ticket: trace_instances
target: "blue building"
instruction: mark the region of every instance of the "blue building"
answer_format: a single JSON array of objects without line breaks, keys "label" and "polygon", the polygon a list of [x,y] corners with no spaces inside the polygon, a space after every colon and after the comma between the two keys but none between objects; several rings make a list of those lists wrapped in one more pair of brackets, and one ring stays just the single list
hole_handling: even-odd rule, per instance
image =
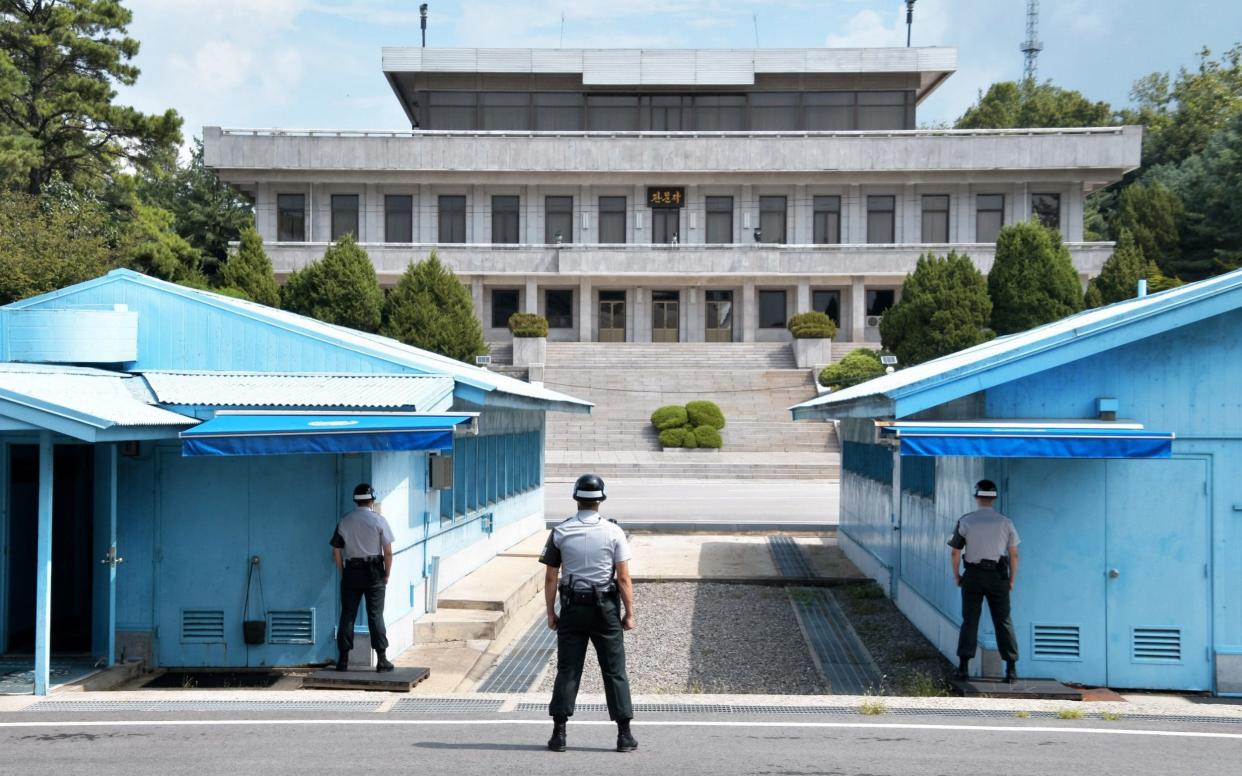
[{"label": "blue building", "polygon": [[[1024,541],[1013,606],[1023,675],[1117,687],[1214,691],[1222,695],[1242,695],[1242,420],[1242,277],[1242,271],[1086,312],[817,398],[792,409],[796,419],[837,419],[844,447],[839,539],[852,560],[888,589],[895,602],[945,655],[954,655],[961,603],[949,568],[947,540],[959,516],[973,508],[971,485],[985,476],[1000,484],[999,509],[1012,517]],[[999,668],[993,633],[982,638],[984,667]]]},{"label": "blue building", "polygon": [[[547,411],[589,412],[589,403],[395,342],[240,300],[173,285],[120,269],[104,277],[0,309],[0,652],[36,654],[36,690],[46,692],[50,652],[146,658],[153,666],[232,667],[307,664],[332,656],[339,601],[328,541],[357,481],[371,481],[397,538],[385,613],[394,655],[413,644],[413,624],[434,597],[433,578],[443,587],[543,526],[543,422]],[[263,645],[243,643],[242,616],[268,621]]]}]

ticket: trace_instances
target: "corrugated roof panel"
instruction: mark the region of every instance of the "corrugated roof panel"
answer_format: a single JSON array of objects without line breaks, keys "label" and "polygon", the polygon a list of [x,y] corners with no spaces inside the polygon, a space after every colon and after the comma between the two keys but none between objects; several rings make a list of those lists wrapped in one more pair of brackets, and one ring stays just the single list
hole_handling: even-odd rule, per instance
[{"label": "corrugated roof panel", "polygon": [[129,376],[105,371],[64,367],[6,363],[0,365],[0,391],[6,391],[66,410],[72,415],[89,417],[80,420],[96,427],[173,426],[195,425],[198,421],[158,407],[149,399],[141,382]]},{"label": "corrugated roof panel", "polygon": [[912,72],[917,70],[919,63],[919,57],[913,49],[861,49],[859,58],[861,70],[865,72]]},{"label": "corrugated roof panel", "polygon": [[857,73],[863,71],[862,57],[863,49],[818,49],[806,51],[805,72],[820,73]]},{"label": "corrugated roof panel", "polygon": [[957,52],[956,48],[937,47],[916,48],[918,59],[918,70],[923,71],[954,71],[957,67]]},{"label": "corrugated roof panel", "polygon": [[543,73],[562,73],[579,74],[583,72],[583,52],[579,49],[533,49],[531,60],[532,72]]},{"label": "corrugated roof panel", "polygon": [[700,50],[695,53],[695,83],[699,85],[750,85],[754,84],[755,65],[752,52],[744,50]]},{"label": "corrugated roof panel", "polygon": [[422,62],[422,53],[426,49],[407,47],[384,47],[382,51],[382,67],[384,72],[417,72],[421,70]]},{"label": "corrugated roof panel", "polygon": [[808,51],[804,49],[761,49],[753,51],[753,67],[755,73],[794,73],[803,72],[807,69]]},{"label": "corrugated roof panel", "polygon": [[695,57],[693,50],[643,50],[641,54],[640,67],[640,83],[644,85],[670,85],[691,84],[696,82]]},{"label": "corrugated roof panel", "polygon": [[642,67],[642,51],[634,49],[624,50],[605,50],[594,49],[583,51],[583,84],[588,85],[636,85],[640,83]]},{"label": "corrugated roof panel", "polygon": [[378,408],[409,408],[420,411],[429,411],[453,393],[453,379],[448,377],[402,375],[278,374],[250,373],[164,372],[144,372],[143,376],[160,403],[167,405],[233,407]]},{"label": "corrugated roof panel", "polygon": [[422,57],[422,72],[477,72],[479,49],[466,49],[426,49]]},{"label": "corrugated roof panel", "polygon": [[532,71],[532,49],[479,49],[477,55],[477,68],[479,72],[494,73],[528,73]]}]

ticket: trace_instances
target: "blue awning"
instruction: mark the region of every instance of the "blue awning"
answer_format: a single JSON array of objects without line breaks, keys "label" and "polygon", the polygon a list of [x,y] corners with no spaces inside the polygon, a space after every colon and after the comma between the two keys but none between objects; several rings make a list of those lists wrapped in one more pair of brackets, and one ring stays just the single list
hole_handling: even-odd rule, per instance
[{"label": "blue awning", "polygon": [[1174,433],[1149,431],[1136,424],[1117,425],[1111,422],[1075,422],[1041,425],[1029,423],[998,423],[994,420],[991,424],[959,422],[941,424],[925,422],[894,423],[880,427],[882,437],[897,440],[902,456],[956,456],[998,458],[1059,458],[1126,459],[1171,458]]},{"label": "blue awning", "polygon": [[453,428],[474,418],[471,414],[430,415],[397,413],[356,414],[282,413],[260,412],[256,413],[223,413],[181,434],[183,456],[234,456],[371,452],[452,449]]}]

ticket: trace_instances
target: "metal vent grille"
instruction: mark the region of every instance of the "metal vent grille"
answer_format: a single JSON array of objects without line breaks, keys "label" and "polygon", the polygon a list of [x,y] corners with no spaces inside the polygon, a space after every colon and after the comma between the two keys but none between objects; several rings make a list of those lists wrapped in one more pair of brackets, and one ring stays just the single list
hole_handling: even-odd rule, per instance
[{"label": "metal vent grille", "polygon": [[315,643],[315,610],[311,608],[294,610],[275,610],[267,612],[268,628],[268,642],[272,644],[300,644],[307,645]]},{"label": "metal vent grille", "polygon": [[184,609],[181,613],[181,642],[206,644],[211,643],[221,643],[225,642],[224,625],[224,610],[210,610]]},{"label": "metal vent grille", "polygon": [[1132,653],[1134,661],[1172,663],[1180,662],[1182,658],[1181,632],[1179,628],[1134,627],[1132,639]]},{"label": "metal vent grille", "polygon": [[1032,625],[1032,654],[1034,658],[1045,660],[1081,660],[1080,627],[1076,625]]},{"label": "metal vent grille", "polygon": [[[500,712],[505,701],[496,699],[474,698],[402,698],[389,711],[396,713],[456,713],[479,712]],[[546,709],[546,704],[540,708]]]}]

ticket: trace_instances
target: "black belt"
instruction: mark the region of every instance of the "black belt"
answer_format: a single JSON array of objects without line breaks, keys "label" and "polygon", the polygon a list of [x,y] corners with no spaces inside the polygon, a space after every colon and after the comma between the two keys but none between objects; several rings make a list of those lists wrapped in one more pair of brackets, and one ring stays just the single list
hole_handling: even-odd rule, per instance
[{"label": "black belt", "polygon": [[966,562],[965,566],[969,568],[976,568],[986,570],[997,570],[1001,568],[1001,560],[996,560],[985,559],[974,563]]},{"label": "black belt", "polygon": [[345,559],[345,565],[350,566],[362,566],[369,565],[383,561],[383,556],[376,555],[363,557]]},{"label": "black belt", "polygon": [[604,596],[610,596],[616,594],[617,588],[615,584],[610,584],[605,586],[588,589],[572,589],[562,586],[558,591],[565,603],[577,605],[594,605],[599,604]]}]

